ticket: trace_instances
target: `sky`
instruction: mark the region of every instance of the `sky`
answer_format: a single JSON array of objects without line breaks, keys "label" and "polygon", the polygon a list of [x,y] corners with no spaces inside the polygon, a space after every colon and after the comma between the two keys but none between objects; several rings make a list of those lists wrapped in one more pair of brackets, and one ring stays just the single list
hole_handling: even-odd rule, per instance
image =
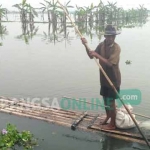
[{"label": "sky", "polygon": [[[108,2],[106,1],[113,2],[117,2],[117,6],[119,7],[123,7],[125,9],[131,8],[135,8],[139,6],[139,4],[144,4],[144,6],[150,10],[150,0],[102,0],[102,2],[106,4]],[[71,0],[70,5],[75,6],[76,3],[79,6],[89,6],[92,2],[95,6],[96,5],[101,1],[99,0]],[[16,9],[11,6],[18,3],[20,3],[23,1],[21,0],[0,0],[0,6],[2,3],[2,7],[5,8],[9,9],[10,10],[14,10]],[[34,7],[36,8],[41,6],[40,5],[39,3],[41,2],[41,3],[45,1],[42,0],[27,0],[27,3],[29,3]],[[64,4],[70,0],[58,0],[63,4]]]}]

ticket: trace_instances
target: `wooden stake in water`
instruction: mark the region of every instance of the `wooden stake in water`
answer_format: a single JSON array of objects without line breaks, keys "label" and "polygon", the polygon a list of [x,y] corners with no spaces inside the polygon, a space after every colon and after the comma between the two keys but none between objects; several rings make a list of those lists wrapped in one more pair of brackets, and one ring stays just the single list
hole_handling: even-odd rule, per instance
[{"label": "wooden stake in water", "polygon": [[[135,119],[132,115],[130,111],[126,106],[123,101],[115,87],[105,72],[102,67],[96,59],[94,56],[94,59],[97,64],[99,68],[102,72],[105,77],[115,92],[119,98],[121,102],[132,119],[140,133],[144,139],[146,143],[150,150],[150,145],[148,141],[138,125],[137,121]],[[66,15],[71,22],[75,29],[77,31],[81,38],[83,38],[82,34],[80,32],[77,28],[75,24],[73,22],[71,18],[66,10],[62,4],[57,0],[57,1],[66,14]],[[88,43],[85,43],[85,47],[88,49],[90,49],[87,44]]]}]

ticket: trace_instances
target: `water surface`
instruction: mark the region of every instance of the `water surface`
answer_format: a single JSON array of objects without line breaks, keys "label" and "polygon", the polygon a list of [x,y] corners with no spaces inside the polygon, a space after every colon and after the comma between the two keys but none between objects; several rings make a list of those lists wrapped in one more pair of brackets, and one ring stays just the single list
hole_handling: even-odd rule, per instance
[{"label": "water surface", "polygon": [[[64,40],[56,43],[45,40],[43,32],[48,33],[48,24],[35,24],[39,29],[35,37],[30,40],[28,45],[21,39],[16,39],[17,36],[22,34],[21,25],[20,23],[4,23],[2,24],[7,27],[8,33],[3,40],[3,45],[0,49],[0,70],[1,96],[21,98],[27,99],[28,98],[33,98],[37,97],[41,99],[47,97],[52,101],[54,97],[60,100],[64,95],[70,97],[85,98],[89,99],[94,98],[101,98],[99,95],[99,70],[94,60],[90,60],[86,54],[85,50],[78,36],[74,34],[74,29],[70,29],[69,37],[71,37],[71,41]],[[149,75],[150,77],[150,61],[149,57],[150,53],[149,49],[150,45],[149,39],[150,35],[149,29],[150,27],[150,22],[147,22],[144,26],[132,28],[122,28],[122,34],[117,36],[116,41],[121,47],[121,53],[120,66],[122,77],[122,82],[121,89],[139,89],[142,94],[142,101],[140,105],[134,107],[135,111],[142,114],[149,115],[149,110],[150,102],[149,100],[150,94],[149,90],[150,86]],[[8,122],[16,124],[21,129],[31,130],[36,136],[45,141],[40,141],[38,149],[41,150],[58,149],[84,149],[88,150],[92,149],[99,150],[97,149],[106,150],[119,150],[134,149],[134,146],[141,150],[141,146],[137,144],[111,139],[100,133],[96,134],[76,131],[76,133],[65,127],[62,127],[31,119],[23,118],[18,117],[1,113],[1,117],[0,128],[2,129]],[[94,50],[98,44],[100,42],[96,36],[91,39],[85,35],[88,41],[90,47]],[[132,65],[126,65],[126,60],[132,60]]]}]

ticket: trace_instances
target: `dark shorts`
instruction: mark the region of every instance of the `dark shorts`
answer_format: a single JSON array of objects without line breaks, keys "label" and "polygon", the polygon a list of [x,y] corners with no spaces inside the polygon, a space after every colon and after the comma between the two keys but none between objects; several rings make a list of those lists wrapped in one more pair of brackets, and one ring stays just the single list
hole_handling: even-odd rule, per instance
[{"label": "dark shorts", "polygon": [[[117,95],[113,89],[114,88],[102,86],[101,85],[100,94],[101,95],[104,97],[108,98],[117,99],[118,98]],[[120,90],[120,87],[117,87],[116,89],[118,92],[119,94]]]}]

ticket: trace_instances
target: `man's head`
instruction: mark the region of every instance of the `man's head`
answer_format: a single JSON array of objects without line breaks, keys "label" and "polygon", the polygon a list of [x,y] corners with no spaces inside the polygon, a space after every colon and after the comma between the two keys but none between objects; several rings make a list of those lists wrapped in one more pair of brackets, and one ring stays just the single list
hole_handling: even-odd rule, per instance
[{"label": "man's head", "polygon": [[115,27],[111,25],[107,25],[105,29],[104,38],[105,36],[107,45],[112,45],[114,42],[115,38],[117,34],[119,34],[121,33],[117,31]]}]

